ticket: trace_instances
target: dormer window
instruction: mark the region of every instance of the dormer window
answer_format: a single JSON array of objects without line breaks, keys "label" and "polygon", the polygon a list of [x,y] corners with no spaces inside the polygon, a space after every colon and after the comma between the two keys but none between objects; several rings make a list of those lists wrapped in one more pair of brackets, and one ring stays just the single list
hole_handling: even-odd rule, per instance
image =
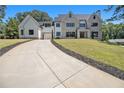
[{"label": "dormer window", "polygon": [[93,16],[93,19],[96,19],[96,16]]},{"label": "dormer window", "polygon": [[86,21],[84,20],[80,20],[79,27],[86,27]]}]

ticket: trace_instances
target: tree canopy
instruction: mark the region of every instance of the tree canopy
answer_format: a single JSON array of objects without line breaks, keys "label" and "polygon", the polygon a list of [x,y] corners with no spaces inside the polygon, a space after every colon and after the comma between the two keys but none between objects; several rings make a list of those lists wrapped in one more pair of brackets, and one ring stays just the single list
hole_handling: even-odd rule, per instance
[{"label": "tree canopy", "polygon": [[103,34],[102,38],[103,36],[103,40],[114,39],[120,39],[124,38],[124,24],[116,24],[103,22],[102,25],[102,30],[101,28],[102,32],[102,36]]},{"label": "tree canopy", "polygon": [[33,18],[39,22],[40,21],[51,21],[52,19],[48,14],[48,13],[41,11],[37,10],[33,10],[29,12],[20,12],[16,14],[16,16],[19,22],[21,22],[27,15],[31,15]]},{"label": "tree canopy", "polygon": [[1,9],[0,20],[1,22],[2,20],[5,16],[6,11],[5,13],[6,7],[6,5],[0,5]]},{"label": "tree canopy", "polygon": [[18,27],[19,23],[15,17],[10,17],[7,21],[6,25],[6,29],[5,34],[7,38],[18,38]]},{"label": "tree canopy", "polygon": [[112,21],[119,20],[123,20],[124,23],[124,5],[110,5],[110,7],[109,5],[107,9],[104,9],[104,11],[109,12],[110,11],[114,11],[114,12],[111,18],[106,20],[108,21]]}]

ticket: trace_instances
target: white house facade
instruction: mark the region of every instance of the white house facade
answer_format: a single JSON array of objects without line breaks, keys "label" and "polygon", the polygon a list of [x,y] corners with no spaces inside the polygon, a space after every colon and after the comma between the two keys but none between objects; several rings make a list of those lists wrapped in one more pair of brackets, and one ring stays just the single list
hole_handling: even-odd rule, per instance
[{"label": "white house facade", "polygon": [[63,14],[59,15],[59,16],[55,18],[54,23],[55,21],[55,29],[54,36],[57,38],[89,38],[98,39],[102,39],[102,32],[100,31],[101,29],[101,20],[100,15],[96,14]]},{"label": "white house facade", "polygon": [[94,13],[95,14],[65,14],[57,15],[59,16],[54,19],[54,24],[53,26],[53,22],[49,21],[37,22],[34,18],[29,15],[20,23],[19,28],[19,37],[22,38],[36,38],[43,39],[60,38],[89,38],[98,39],[102,39],[102,32],[100,31],[101,27],[101,19],[99,15]]},{"label": "white house facade", "polygon": [[52,38],[52,30],[53,32],[52,22],[38,22],[31,16],[29,15],[20,23],[19,28],[19,38],[27,38],[42,39],[48,39]]}]

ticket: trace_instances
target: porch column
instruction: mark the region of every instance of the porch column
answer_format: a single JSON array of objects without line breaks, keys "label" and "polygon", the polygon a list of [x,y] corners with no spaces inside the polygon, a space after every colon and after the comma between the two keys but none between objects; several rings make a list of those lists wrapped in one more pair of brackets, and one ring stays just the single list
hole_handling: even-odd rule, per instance
[{"label": "porch column", "polygon": [[90,38],[91,38],[91,32],[89,31],[87,31],[87,37]]},{"label": "porch column", "polygon": [[77,31],[77,38],[80,38],[80,31]]}]

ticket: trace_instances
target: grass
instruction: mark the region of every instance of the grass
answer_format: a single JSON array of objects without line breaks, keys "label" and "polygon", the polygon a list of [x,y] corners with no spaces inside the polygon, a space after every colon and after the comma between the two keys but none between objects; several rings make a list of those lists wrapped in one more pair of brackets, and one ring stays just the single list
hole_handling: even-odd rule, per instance
[{"label": "grass", "polygon": [[2,48],[13,45],[17,43],[28,41],[31,39],[0,39],[0,48]]},{"label": "grass", "polygon": [[54,41],[59,44],[68,49],[80,54],[84,56],[86,56],[95,60],[100,61],[103,63],[105,63],[112,66],[116,67],[124,71],[124,47],[118,46],[120,45],[112,45],[105,43],[104,43],[101,41],[94,40],[88,39],[55,39]]}]

